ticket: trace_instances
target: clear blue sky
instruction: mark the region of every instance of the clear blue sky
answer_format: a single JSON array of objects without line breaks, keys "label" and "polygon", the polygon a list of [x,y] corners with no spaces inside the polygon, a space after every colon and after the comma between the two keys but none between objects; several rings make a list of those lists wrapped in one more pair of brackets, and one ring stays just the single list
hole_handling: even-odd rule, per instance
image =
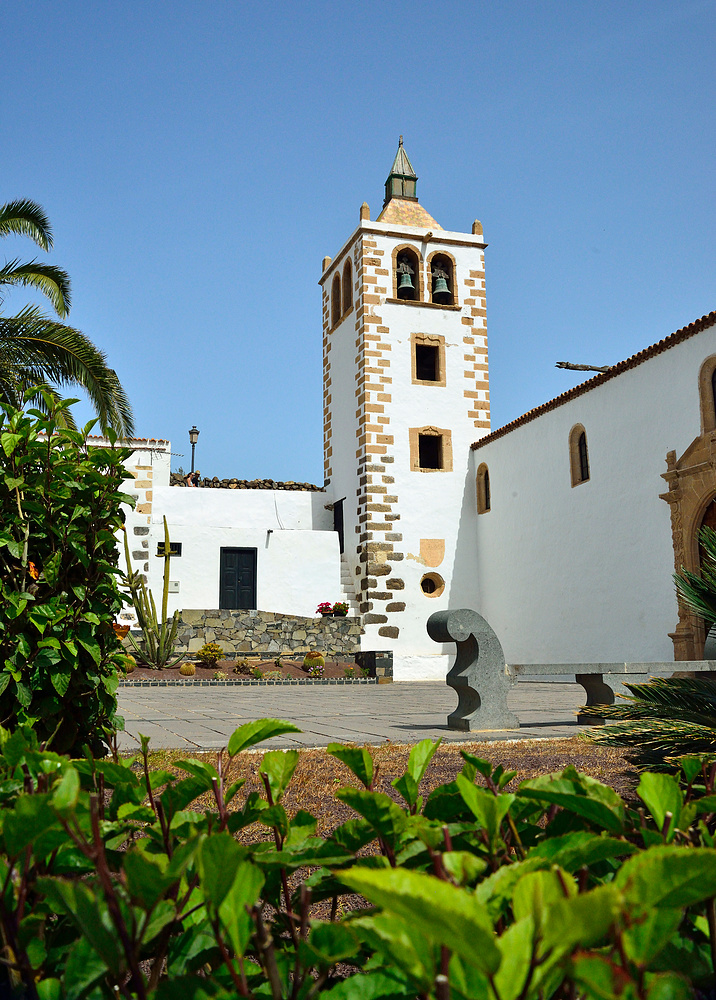
[{"label": "clear blue sky", "polygon": [[[716,5],[710,0],[614,0],[411,3],[279,3],[89,0],[26,0],[2,6],[3,140],[0,201],[29,197],[46,207],[57,237],[51,259],[71,272],[74,297],[70,320],[106,352],[131,397],[139,435],[171,438],[176,465],[188,466],[188,427],[200,427],[197,464],[205,475],[322,481],[320,265],[352,232],[365,199],[375,219],[400,132],[419,177],[419,200],[444,228],[469,232],[473,218],[482,220],[486,239],[487,305],[493,428],[575,384],[579,377],[553,368],[559,359],[602,365],[620,360],[716,307],[715,82]],[[33,254],[28,241],[6,241],[0,255]],[[20,307],[28,296],[16,291],[4,308]]]}]

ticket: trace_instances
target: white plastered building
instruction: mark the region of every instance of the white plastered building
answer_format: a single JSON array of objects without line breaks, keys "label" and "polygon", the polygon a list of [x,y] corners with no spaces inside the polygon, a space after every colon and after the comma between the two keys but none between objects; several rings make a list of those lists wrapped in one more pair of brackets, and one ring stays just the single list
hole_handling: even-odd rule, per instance
[{"label": "white plastered building", "polygon": [[488,376],[484,241],[479,221],[466,233],[448,232],[417,202],[417,178],[401,141],[377,221],[363,204],[357,226],[333,258],[324,258],[321,273],[324,375],[324,489],[185,489],[170,485],[170,442],[135,440],[127,490],[138,498],[126,522],[136,568],[145,573],[155,595],[161,592],[163,517],[181,554],[172,559],[170,609],[234,607],[311,617],[320,601],[346,599],[365,627],[361,649],[393,651],[395,681],[444,678],[451,653],[428,638],[425,625],[432,611],[464,607],[479,610],[499,634],[509,663],[687,659],[703,655],[703,627],[677,606],[671,575],[676,567],[698,568],[698,531],[702,523],[716,524],[716,312],[501,428],[491,432]]}]

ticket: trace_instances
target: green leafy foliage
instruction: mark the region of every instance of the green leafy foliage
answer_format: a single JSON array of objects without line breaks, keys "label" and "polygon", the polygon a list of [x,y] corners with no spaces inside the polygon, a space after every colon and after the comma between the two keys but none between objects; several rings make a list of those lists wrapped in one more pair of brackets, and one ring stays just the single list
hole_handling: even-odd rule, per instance
[{"label": "green leafy foliage", "polygon": [[[716,854],[710,832],[716,821],[716,800],[705,769],[687,758],[679,775],[643,774],[638,791],[643,808],[624,803],[612,790],[570,768],[505,790],[511,774],[467,753],[459,778],[431,795],[422,812],[418,787],[437,745],[424,741],[413,748],[406,772],[412,783],[394,782],[404,804],[372,788],[376,772],[369,750],[333,745],[330,752],[348,765],[363,786],[339,789],[338,799],[357,814],[325,838],[316,836],[316,820],[303,810],[290,818],[281,803],[298,761],[298,751],[268,750],[256,761],[266,794],[239,795],[242,783],[226,781],[234,757],[296,727],[281,720],[257,720],[240,727],[217,758],[177,761],[173,771],[150,769],[146,737],[138,759],[73,760],[40,748],[32,729],[20,728],[0,741],[0,924],[4,945],[0,987],[40,1000],[228,1000],[237,996],[265,1000],[310,1000],[320,994],[335,1000],[549,1000],[675,1000],[712,995],[716,949]],[[256,825],[268,835],[248,835]]]},{"label": "green leafy foliage", "polygon": [[85,447],[91,423],[81,432],[62,427],[57,419],[68,403],[62,403],[51,418],[36,410],[23,411],[0,403],[0,607],[0,725],[11,731],[19,725],[32,726],[41,742],[49,741],[54,750],[79,753],[86,742],[97,753],[106,747],[105,733],[115,730],[117,671],[125,655],[112,627],[123,601],[116,582],[118,572],[115,533],[123,527],[120,503],[133,501],[119,490],[125,474],[122,462],[130,453],[127,449]]}]

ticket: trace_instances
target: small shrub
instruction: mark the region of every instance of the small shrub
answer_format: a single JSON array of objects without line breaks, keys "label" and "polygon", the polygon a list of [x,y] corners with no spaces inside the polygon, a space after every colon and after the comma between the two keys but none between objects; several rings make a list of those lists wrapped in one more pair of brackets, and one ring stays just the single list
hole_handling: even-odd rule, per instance
[{"label": "small shrub", "polygon": [[228,680],[228,675],[225,671],[218,670],[214,673],[213,678],[215,680]]},{"label": "small shrub", "polygon": [[284,680],[284,675],[281,671],[277,670],[273,670],[264,674],[263,677],[264,680]]},{"label": "small shrub", "polygon": [[248,660],[245,658],[236,659],[233,669],[233,673],[241,675],[251,675],[251,667]]},{"label": "small shrub", "polygon": [[274,663],[277,668],[281,668],[283,666],[282,659],[282,654],[278,654],[275,659]]},{"label": "small shrub", "polygon": [[344,677],[348,679],[352,679],[357,676],[357,672],[356,667],[350,666],[344,668]]},{"label": "small shrub", "polygon": [[224,651],[218,643],[214,642],[204,644],[196,654],[197,659],[207,666],[213,666],[218,660],[222,659],[224,655]]},{"label": "small shrub", "polygon": [[189,662],[185,662],[179,667],[179,671],[182,676],[195,676],[195,667],[194,663]]},{"label": "small shrub", "polygon": [[50,741],[51,750],[81,755],[84,743],[99,755],[107,748],[115,723],[117,685],[126,653],[113,627],[124,602],[117,586],[118,556],[115,533],[123,528],[122,503],[133,504],[132,498],[120,491],[127,474],[122,461],[132,453],[127,448],[86,446],[92,423],[79,432],[59,426],[69,403],[56,404],[46,394],[45,403],[58,419],[33,410],[28,412],[0,403],[0,622],[0,721],[9,732],[29,724],[40,742]]},{"label": "small shrub", "polygon": [[264,678],[264,673],[258,666],[251,668],[251,673],[254,678],[260,680]]}]

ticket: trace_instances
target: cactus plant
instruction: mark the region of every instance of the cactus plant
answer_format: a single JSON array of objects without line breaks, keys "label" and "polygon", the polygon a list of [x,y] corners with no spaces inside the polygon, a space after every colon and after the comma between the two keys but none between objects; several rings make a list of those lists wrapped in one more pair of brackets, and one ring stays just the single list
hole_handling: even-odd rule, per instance
[{"label": "cactus plant", "polygon": [[325,660],[323,656],[319,651],[311,650],[305,655],[303,663],[303,669],[308,673],[310,677],[322,677],[324,670]]},{"label": "cactus plant", "polygon": [[212,666],[220,659],[224,657],[224,651],[218,643],[214,642],[210,642],[204,644],[195,654],[197,659],[207,666]]},{"label": "cactus plant", "polygon": [[179,610],[175,611],[171,622],[167,622],[167,613],[170,567],[170,541],[166,517],[164,517],[164,569],[161,622],[157,616],[156,607],[152,593],[139,573],[133,571],[131,561],[128,540],[125,532],[124,541],[127,572],[125,580],[143,637],[144,648],[140,647],[130,632],[128,637],[141,663],[155,669],[174,667],[181,660],[183,653],[172,659],[179,621]]},{"label": "cactus plant", "polygon": [[125,675],[133,672],[136,668],[136,661],[134,656],[127,654],[121,664],[121,667]]},{"label": "cactus plant", "polygon": [[190,662],[183,662],[179,668],[179,673],[183,676],[195,676],[195,667],[194,663]]}]

